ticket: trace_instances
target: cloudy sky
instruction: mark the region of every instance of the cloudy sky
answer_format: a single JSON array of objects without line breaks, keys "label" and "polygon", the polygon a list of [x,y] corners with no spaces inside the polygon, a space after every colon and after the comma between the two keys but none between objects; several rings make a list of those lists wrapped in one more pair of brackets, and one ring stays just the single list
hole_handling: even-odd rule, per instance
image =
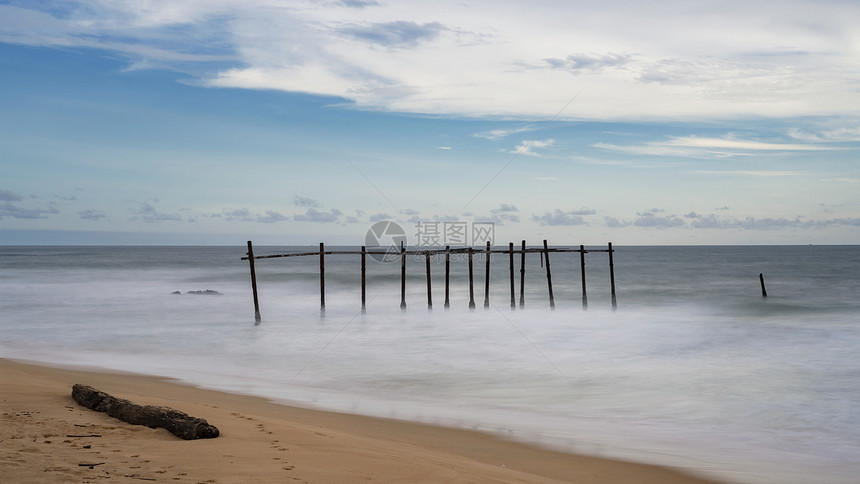
[{"label": "cloudy sky", "polygon": [[394,219],[406,229],[411,241],[453,223],[495,223],[495,242],[548,239],[556,244],[757,244],[860,243],[860,5],[855,1],[531,1],[241,0],[0,0],[0,244],[123,243],[303,244],[320,242],[360,245],[373,222]]}]

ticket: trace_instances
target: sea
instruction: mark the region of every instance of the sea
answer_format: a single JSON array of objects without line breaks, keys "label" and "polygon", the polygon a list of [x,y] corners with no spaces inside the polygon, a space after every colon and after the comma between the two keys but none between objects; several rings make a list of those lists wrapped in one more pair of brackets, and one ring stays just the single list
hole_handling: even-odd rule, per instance
[{"label": "sea", "polygon": [[[521,255],[514,257],[514,308],[511,303],[511,262],[508,254],[491,253],[489,295],[486,299],[486,253],[474,254],[471,310],[468,261],[462,253],[450,256],[449,307],[445,308],[445,260],[437,255],[430,259],[430,302],[424,255],[406,255],[405,308],[401,308],[401,262],[396,256],[384,262],[367,257],[365,313],[361,309],[361,263],[358,254],[325,255],[325,312],[321,311],[319,256],[258,259],[255,263],[261,322],[256,324],[246,244],[214,247],[0,247],[0,357],[56,364],[95,367],[171,377],[201,387],[260,396],[293,405],[472,429],[557,450],[672,466],[735,483],[860,483],[860,246],[616,246],[613,254],[617,309],[612,306],[609,257],[605,246],[585,247],[587,309],[584,305],[579,252],[549,252],[554,309],[550,307],[547,267],[539,253],[526,254],[522,308],[520,304]],[[319,251],[318,246],[254,248],[257,256]],[[331,251],[357,251],[356,247],[327,247]]]}]

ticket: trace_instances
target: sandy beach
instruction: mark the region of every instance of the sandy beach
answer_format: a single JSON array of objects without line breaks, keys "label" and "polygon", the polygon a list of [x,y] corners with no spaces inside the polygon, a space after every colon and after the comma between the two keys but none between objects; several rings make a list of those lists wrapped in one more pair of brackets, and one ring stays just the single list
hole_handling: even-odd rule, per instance
[{"label": "sandy beach", "polygon": [[[279,405],[260,398],[199,389],[162,378],[100,371],[50,367],[0,359],[2,418],[0,426],[0,481],[22,483],[69,482],[176,482],[180,483],[299,482],[478,482],[677,483],[714,483],[675,469],[555,452],[503,440],[478,432]],[[220,438],[184,441],[163,430],[131,425],[76,404],[69,394],[74,383],[84,383],[134,403],[167,406],[204,419],[221,429]]]}]

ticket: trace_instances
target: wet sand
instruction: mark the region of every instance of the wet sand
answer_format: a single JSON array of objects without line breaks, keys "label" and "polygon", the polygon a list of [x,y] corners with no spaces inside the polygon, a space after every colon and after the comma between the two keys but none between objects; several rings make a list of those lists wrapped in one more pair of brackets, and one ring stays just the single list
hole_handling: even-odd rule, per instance
[{"label": "wet sand", "polygon": [[[541,483],[557,482],[600,483],[706,484],[715,482],[677,469],[562,453],[500,439],[484,433],[394,420],[313,410],[276,404],[261,398],[199,389],[165,378],[107,372],[95,369],[58,368],[0,359],[0,481],[17,483],[88,482],[266,483],[287,482],[325,483],[364,482],[442,483],[447,482]],[[214,439],[184,441],[163,430],[131,425],[76,404],[70,395],[73,384],[82,383],[138,404],[167,406],[204,419],[219,428],[221,435]]]}]

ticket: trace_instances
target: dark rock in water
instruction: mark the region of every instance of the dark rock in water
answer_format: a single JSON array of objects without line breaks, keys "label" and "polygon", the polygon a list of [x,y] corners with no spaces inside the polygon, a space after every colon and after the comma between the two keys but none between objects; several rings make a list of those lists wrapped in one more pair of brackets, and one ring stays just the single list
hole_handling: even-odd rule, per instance
[{"label": "dark rock in water", "polygon": [[202,295],[221,295],[223,294],[219,292],[214,290],[207,290],[203,291],[189,291],[185,294]]},{"label": "dark rock in water", "polygon": [[127,400],[117,398],[86,385],[74,384],[72,391],[72,397],[79,404],[90,409],[103,412],[110,416],[135,425],[143,425],[153,428],[163,428],[183,439],[188,440],[218,437],[219,431],[216,427],[209,424],[205,419],[192,417],[183,412],[166,407],[147,405],[143,406],[135,404]]},{"label": "dark rock in water", "polygon": [[180,295],[183,294],[179,291],[175,291],[170,294],[178,295]]}]

